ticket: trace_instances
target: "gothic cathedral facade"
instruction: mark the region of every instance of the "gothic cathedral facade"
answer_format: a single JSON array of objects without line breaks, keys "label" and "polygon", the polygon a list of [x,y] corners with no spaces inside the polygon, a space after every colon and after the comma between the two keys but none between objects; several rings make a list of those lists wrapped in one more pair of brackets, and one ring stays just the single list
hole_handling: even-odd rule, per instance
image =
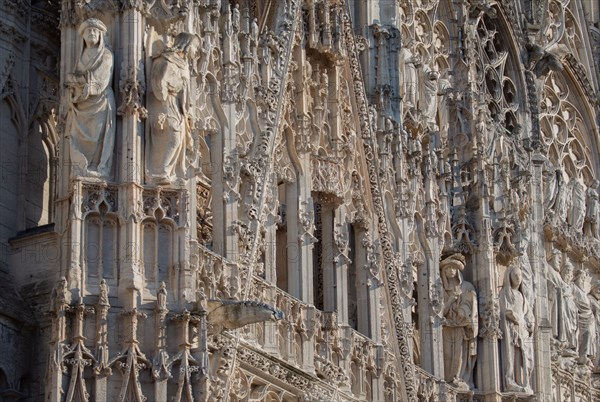
[{"label": "gothic cathedral facade", "polygon": [[600,5],[593,0],[0,0],[0,402],[141,402],[522,401],[600,401]]}]

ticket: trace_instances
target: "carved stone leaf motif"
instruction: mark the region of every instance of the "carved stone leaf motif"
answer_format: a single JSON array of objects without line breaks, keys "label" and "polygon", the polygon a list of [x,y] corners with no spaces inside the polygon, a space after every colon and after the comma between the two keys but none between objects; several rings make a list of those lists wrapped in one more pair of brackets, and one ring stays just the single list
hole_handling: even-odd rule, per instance
[{"label": "carved stone leaf motif", "polygon": [[480,336],[484,338],[495,339],[502,339],[502,332],[499,327],[500,317],[500,307],[497,297],[491,297],[483,306],[480,313],[481,323]]},{"label": "carved stone leaf motif", "polygon": [[166,190],[159,187],[155,190],[146,189],[143,193],[143,210],[146,217],[154,218],[158,216],[161,219],[166,217],[172,219],[176,224],[180,222],[181,194],[181,192],[177,190]]},{"label": "carved stone leaf motif", "polygon": [[[147,18],[149,22],[155,26],[159,32],[175,33],[177,29],[177,24],[181,21],[185,19],[189,12],[189,2],[181,0],[176,0],[167,2],[165,1],[126,0],[122,0],[124,8],[137,9],[142,11]],[[213,8],[219,4],[212,4]]]},{"label": "carved stone leaf motif", "polygon": [[338,163],[315,157],[311,157],[312,167],[312,190],[315,191],[334,194],[342,198],[344,192],[344,188],[343,184],[344,180],[342,175],[343,171],[342,167]]},{"label": "carved stone leaf motif", "polygon": [[82,212],[84,213],[93,211],[105,213],[108,212],[118,212],[118,190],[114,187],[108,187],[103,185],[89,184],[85,184],[83,187],[84,195],[82,205]]},{"label": "carved stone leaf motif", "polygon": [[196,197],[196,201],[197,209],[196,214],[197,236],[198,241],[202,244],[207,245],[211,244],[212,240],[212,226],[213,228],[211,205],[212,194],[209,186],[201,182],[199,182],[197,186]]},{"label": "carved stone leaf motif", "polygon": [[124,61],[122,64],[120,81],[119,86],[122,101],[116,112],[121,115],[131,114],[136,116],[138,120],[147,118],[148,112],[142,102],[146,90],[145,83],[145,78],[143,73],[143,69],[139,68],[128,67]]},{"label": "carved stone leaf motif", "polygon": [[3,55],[0,60],[2,69],[0,72],[0,99],[2,99],[11,93],[12,91],[8,90],[7,86],[9,79],[10,74],[14,66],[15,61],[15,57],[14,52],[3,52],[6,56]]}]

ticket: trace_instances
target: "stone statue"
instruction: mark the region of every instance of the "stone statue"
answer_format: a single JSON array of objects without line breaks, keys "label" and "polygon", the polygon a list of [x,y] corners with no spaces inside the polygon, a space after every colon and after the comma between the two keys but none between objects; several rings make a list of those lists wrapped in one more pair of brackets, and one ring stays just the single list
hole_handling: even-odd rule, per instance
[{"label": "stone statue", "polygon": [[501,345],[504,373],[504,388],[508,391],[531,393],[531,374],[533,366],[532,334],[534,321],[530,306],[521,290],[522,280],[522,273],[518,266],[511,265],[506,269],[503,287],[499,294],[499,300],[501,313],[500,318],[500,324],[502,331],[502,341]]},{"label": "stone statue", "polygon": [[595,179],[592,184],[587,190],[586,195],[586,211],[584,227],[584,233],[595,238],[600,238],[598,228],[598,220],[600,211],[599,204],[599,190],[600,180]]},{"label": "stone statue", "polygon": [[570,195],[568,192],[569,182],[568,178],[565,179],[565,176],[562,171],[558,170],[556,173],[557,175],[557,190],[556,198],[554,203],[553,208],[555,214],[558,218],[560,222],[566,221],[569,208],[568,204]]},{"label": "stone statue", "polygon": [[531,222],[531,217],[528,217],[521,228],[520,248],[521,254],[518,258],[522,277],[522,282],[520,290],[525,297],[530,307],[534,306],[535,300],[535,291],[534,276],[529,257],[529,246],[531,239],[531,232],[530,228]]},{"label": "stone statue", "polygon": [[417,67],[421,65],[421,61],[419,56],[414,54],[409,48],[409,44],[402,47],[399,54],[399,60],[401,72],[401,79],[402,85],[400,93],[406,107],[409,110],[415,107],[417,103],[418,83],[418,74]]},{"label": "stone statue", "polygon": [[116,109],[114,95],[111,85],[111,81],[113,70],[113,53],[105,46],[104,35],[107,29],[103,22],[94,18],[90,18],[82,23],[78,30],[83,42],[83,47],[74,72],[67,75],[66,84],[70,91],[70,101],[66,124],[66,132],[70,137],[71,146],[70,148],[71,160],[76,170],[85,176],[104,177],[110,177],[115,134],[115,123]]},{"label": "stone statue", "polygon": [[590,285],[589,276],[586,270],[581,269],[576,272],[574,281],[573,290],[574,297],[578,312],[577,318],[579,334],[578,342],[579,344],[579,363],[592,366],[592,359],[597,353],[598,347],[597,340],[595,319],[590,298],[588,296],[590,289]]},{"label": "stone statue", "polygon": [[240,13],[239,4],[235,4],[235,5],[232,11],[232,23],[233,31],[235,32],[239,32],[240,30]]},{"label": "stone statue", "polygon": [[594,322],[595,326],[596,338],[594,342],[596,346],[595,354],[593,358],[594,370],[596,373],[600,373],[600,280],[595,280],[592,284],[589,295],[590,304],[594,315]]},{"label": "stone statue", "polygon": [[448,78],[448,72],[438,79],[437,98],[437,123],[439,127],[441,144],[435,144],[436,147],[445,147],[447,143],[448,130],[449,126],[449,94],[452,90],[452,84]]},{"label": "stone statue", "polygon": [[473,388],[472,374],[476,359],[476,352],[478,329],[478,320],[477,297],[473,285],[462,278],[462,272],[464,268],[464,257],[460,254],[455,254],[440,262],[441,277],[444,290],[444,301],[443,314],[444,318],[443,331],[444,363],[445,380],[463,390]]},{"label": "stone statue", "polygon": [[150,93],[148,102],[150,129],[146,139],[146,175],[147,181],[159,184],[168,184],[176,180],[182,181],[185,176],[186,148],[193,146],[192,131],[193,126],[190,114],[191,96],[189,92],[190,74],[189,61],[195,59],[201,45],[200,38],[196,35],[188,33],[179,33],[175,39],[173,46],[166,49],[153,61],[151,72]]},{"label": "stone statue", "polygon": [[577,356],[576,350],[578,349],[578,308],[575,299],[573,288],[571,284],[573,280],[573,275],[574,267],[567,258],[561,269],[561,275],[563,282],[562,289],[560,314],[558,318],[559,331],[559,339],[562,343],[562,356],[573,357]]},{"label": "stone statue", "polygon": [[420,110],[422,111],[425,123],[427,128],[432,131],[437,131],[439,128],[437,124],[437,106],[438,86],[438,82],[440,75],[435,64],[434,67],[424,66],[423,71],[424,79],[422,85],[422,102],[420,105]]},{"label": "stone statue", "polygon": [[103,306],[109,306],[109,287],[106,282],[105,279],[102,279],[99,286],[99,298],[98,305]]},{"label": "stone statue", "polygon": [[554,343],[557,351],[560,351],[563,356],[570,357],[577,357],[578,333],[578,328],[577,324],[578,316],[578,308],[574,298],[573,289],[571,285],[573,278],[573,264],[567,259],[561,266],[562,254],[560,250],[554,249],[548,261],[549,266],[547,270],[548,286],[548,293],[550,308],[550,321],[552,322]]},{"label": "stone statue", "polygon": [[157,296],[156,301],[157,309],[161,310],[165,310],[167,307],[167,291],[166,286],[164,281],[161,281],[159,289],[157,291]]},{"label": "stone statue", "polygon": [[549,307],[550,321],[553,327],[552,333],[554,339],[558,339],[558,314],[559,304],[558,302],[562,285],[562,279],[560,276],[560,263],[562,256],[561,250],[553,249],[547,259],[547,268],[546,272],[547,278],[547,288],[549,303]]},{"label": "stone statue", "polygon": [[545,210],[546,210],[552,207],[555,201],[558,189],[558,174],[560,171],[555,169],[554,165],[547,159],[546,159],[543,166],[543,205]]},{"label": "stone statue", "polygon": [[571,208],[569,212],[568,221],[573,230],[577,232],[582,231],[586,212],[586,189],[579,179],[573,179],[570,183]]}]

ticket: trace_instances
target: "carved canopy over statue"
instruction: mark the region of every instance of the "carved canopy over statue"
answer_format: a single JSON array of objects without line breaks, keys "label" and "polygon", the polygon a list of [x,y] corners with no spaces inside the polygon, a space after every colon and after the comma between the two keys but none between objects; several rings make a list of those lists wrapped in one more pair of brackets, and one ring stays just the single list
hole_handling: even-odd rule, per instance
[{"label": "carved canopy over statue", "polygon": [[533,367],[532,333],[534,325],[534,319],[528,302],[521,291],[522,275],[520,268],[516,266],[509,266],[505,273],[503,289],[499,292],[499,300],[501,312],[502,346],[502,355],[504,370],[504,386],[507,391],[524,392],[528,393],[532,392],[531,383],[531,374]]},{"label": "carved canopy over statue", "polygon": [[76,65],[75,71],[67,75],[66,84],[70,91],[70,100],[65,132],[70,136],[70,148],[71,162],[74,166],[77,173],[86,176],[110,177],[115,134],[115,115],[116,111],[113,91],[111,87],[111,81],[113,70],[113,53],[105,46],[104,35],[107,29],[103,22],[94,18],[90,18],[82,23],[78,30],[83,42],[82,51]]},{"label": "carved canopy over statue", "polygon": [[463,280],[462,273],[464,269],[464,256],[460,254],[454,254],[440,262],[441,277],[444,290],[444,303],[443,314],[444,318],[443,335],[445,380],[463,390],[474,387],[472,376],[475,363],[477,350],[478,318],[477,298],[475,289],[471,283]]},{"label": "carved canopy over statue", "polygon": [[189,62],[195,59],[200,48],[200,38],[196,35],[189,33],[179,33],[175,39],[173,46],[166,49],[152,62],[150,85],[151,91],[148,102],[150,130],[146,137],[146,177],[149,182],[159,184],[167,184],[185,178],[186,148],[193,146],[192,133],[190,82],[191,78]]}]

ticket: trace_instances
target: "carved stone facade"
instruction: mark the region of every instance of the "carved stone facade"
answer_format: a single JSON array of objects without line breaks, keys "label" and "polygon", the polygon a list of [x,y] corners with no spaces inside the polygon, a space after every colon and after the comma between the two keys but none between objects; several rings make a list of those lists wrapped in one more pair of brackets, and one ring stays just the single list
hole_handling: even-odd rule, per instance
[{"label": "carved stone facade", "polygon": [[0,400],[65,402],[336,401],[600,401],[600,101],[600,9],[593,1],[557,0],[189,0],[0,0]]}]

